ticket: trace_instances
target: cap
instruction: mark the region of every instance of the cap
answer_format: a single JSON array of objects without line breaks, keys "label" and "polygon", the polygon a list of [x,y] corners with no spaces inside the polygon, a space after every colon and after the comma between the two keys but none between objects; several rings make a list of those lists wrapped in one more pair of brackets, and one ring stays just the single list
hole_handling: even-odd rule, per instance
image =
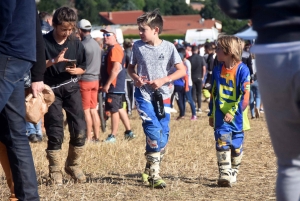
[{"label": "cap", "polygon": [[91,30],[92,29],[92,25],[91,24],[88,20],[84,19],[83,19],[79,21],[77,27],[78,25],[78,28],[86,30]]},{"label": "cap", "polygon": [[111,26],[107,26],[106,28],[100,30],[101,32],[108,33],[112,33],[116,34],[116,29]]}]

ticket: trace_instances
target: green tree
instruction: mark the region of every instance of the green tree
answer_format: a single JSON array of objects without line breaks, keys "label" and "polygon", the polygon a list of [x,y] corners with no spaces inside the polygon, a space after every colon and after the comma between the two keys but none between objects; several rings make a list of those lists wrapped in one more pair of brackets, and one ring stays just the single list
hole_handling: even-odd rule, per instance
[{"label": "green tree", "polygon": [[156,9],[154,8],[159,8],[162,15],[184,15],[195,14],[199,12],[193,10],[190,6],[185,3],[185,0],[145,0],[145,6],[143,10],[146,11],[150,11]]},{"label": "green tree", "polygon": [[97,7],[97,2],[94,0],[75,0],[75,8],[77,9],[78,13],[78,19],[85,19],[89,20],[92,24],[99,24],[100,17],[99,14]]},{"label": "green tree", "polygon": [[109,1],[107,0],[95,0],[95,1],[97,5],[96,8],[97,6],[97,11],[101,12],[102,11],[110,11],[111,9],[111,5]]},{"label": "green tree", "polygon": [[239,20],[233,19],[224,14],[217,4],[217,0],[206,0],[204,3],[205,7],[200,11],[200,15],[205,19],[211,19],[213,18],[222,22],[222,31],[226,33],[227,34],[233,34],[235,33],[247,24],[247,20]]},{"label": "green tree", "polygon": [[192,9],[192,7],[186,4],[185,0],[176,0],[178,1],[173,1],[171,8],[172,12],[171,10],[171,15],[182,15],[195,14],[199,13],[199,12]]},{"label": "green tree", "polygon": [[41,0],[38,4],[37,2],[37,7],[39,11],[43,11],[51,13],[58,8],[64,6],[64,5],[66,6],[70,6],[68,0]]}]

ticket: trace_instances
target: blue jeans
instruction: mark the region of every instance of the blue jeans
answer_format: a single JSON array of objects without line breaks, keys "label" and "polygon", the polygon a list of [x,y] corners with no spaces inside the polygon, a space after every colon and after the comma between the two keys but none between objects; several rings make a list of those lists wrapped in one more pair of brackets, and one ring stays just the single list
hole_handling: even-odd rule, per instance
[{"label": "blue jeans", "polygon": [[34,165],[31,150],[28,139],[26,135],[25,107],[24,80],[23,78],[25,73],[29,71],[32,66],[31,62],[4,55],[0,53],[0,120],[1,124],[0,135],[0,140],[6,147],[13,178],[16,197],[20,200],[33,201],[39,200],[37,184],[37,179]]},{"label": "blue jeans", "polygon": [[[250,104],[249,102],[250,106],[251,116],[254,117],[255,117],[255,113],[254,109],[257,108],[259,111],[261,101],[258,85],[258,84],[257,80],[253,82],[250,86]],[[254,103],[255,101],[255,105]]]},{"label": "blue jeans", "polygon": [[175,89],[174,90],[177,95],[177,99],[176,100],[178,105],[179,111],[179,117],[183,117],[185,114],[185,90],[184,86],[174,85]]},{"label": "blue jeans", "polygon": [[278,166],[277,173],[276,192],[277,200],[284,201],[300,200],[300,148],[299,144],[300,138],[299,132],[300,128],[300,50],[294,50],[296,51],[283,52],[271,54],[256,54],[256,59],[257,73],[262,101],[263,101],[265,114],[271,140],[277,159]]},{"label": "blue jeans", "polygon": [[41,137],[42,137],[42,131],[41,127],[42,121],[41,119],[37,124],[29,123],[31,122],[26,122],[26,126],[27,136],[32,135],[30,134],[35,134]]},{"label": "blue jeans", "polygon": [[189,91],[185,93],[186,100],[187,100],[190,105],[191,110],[192,112],[192,116],[196,116],[196,113],[195,104],[192,97],[192,88],[194,87],[190,86],[189,87]]},{"label": "blue jeans", "polygon": [[170,104],[164,104],[165,112],[165,117],[161,119],[157,118],[156,114],[155,114],[153,105],[152,105],[151,101],[145,100],[142,95],[139,88],[135,88],[135,96],[137,111],[138,111],[140,116],[143,121],[142,125],[146,136],[146,151],[149,152],[159,152],[166,147],[167,143],[168,143],[169,133],[170,111]]}]

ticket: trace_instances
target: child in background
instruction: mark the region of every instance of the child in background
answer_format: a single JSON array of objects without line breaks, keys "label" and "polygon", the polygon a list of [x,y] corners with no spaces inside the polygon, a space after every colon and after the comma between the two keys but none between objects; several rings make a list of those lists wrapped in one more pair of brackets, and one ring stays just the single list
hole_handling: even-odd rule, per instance
[{"label": "child in background", "polygon": [[[147,160],[145,170],[142,176],[143,182],[154,188],[161,188],[166,187],[166,183],[159,175],[161,161],[165,152],[165,149],[168,142],[169,134],[170,108],[170,97],[172,93],[170,89],[170,83],[175,80],[185,76],[186,72],[185,68],[177,51],[172,43],[160,39],[158,35],[162,32],[163,26],[163,20],[157,9],[153,11],[145,13],[137,19],[141,40],[135,42],[132,49],[132,53],[130,63],[128,70],[129,75],[133,78],[136,87],[135,96],[137,109],[143,122],[142,124],[146,137],[146,151],[145,155]],[[158,113],[155,112],[153,102],[153,94],[156,89],[162,96],[165,113],[165,117],[160,117]],[[174,65],[177,70],[172,74],[169,72]],[[137,64],[137,72],[133,69]]]},{"label": "child in background", "polygon": [[[74,31],[77,18],[75,11],[68,7],[61,7],[54,12],[53,19],[53,27],[55,28],[44,36],[46,63],[47,70],[44,76],[44,82],[51,87],[55,95],[55,100],[48,110],[44,117],[46,133],[48,138],[46,151],[49,164],[49,172],[50,180],[53,184],[62,185],[63,181],[60,163],[63,159],[61,151],[64,137],[64,130],[63,126],[64,116],[62,110],[64,109],[66,113],[70,136],[68,154],[65,164],[65,172],[71,176],[77,182],[86,183],[86,178],[81,168],[81,157],[84,151],[84,147],[86,138],[86,125],[79,84],[78,81],[78,75],[84,74],[86,67],[86,60],[84,47],[79,39],[75,37],[72,33]],[[70,60],[76,60],[75,64],[68,62]]]},{"label": "child in background", "polygon": [[218,185],[222,187],[229,187],[236,182],[237,173],[238,173],[242,158],[243,152],[244,131],[243,124],[243,112],[246,108],[248,106],[250,89],[250,79],[249,68],[241,62],[241,57],[244,44],[242,40],[234,36],[223,35],[218,38],[216,51],[218,60],[224,63],[215,67],[212,74],[212,87],[211,98],[209,106],[210,110],[209,115],[209,125],[214,127],[215,132],[214,132],[216,144],[217,156],[219,171]]}]

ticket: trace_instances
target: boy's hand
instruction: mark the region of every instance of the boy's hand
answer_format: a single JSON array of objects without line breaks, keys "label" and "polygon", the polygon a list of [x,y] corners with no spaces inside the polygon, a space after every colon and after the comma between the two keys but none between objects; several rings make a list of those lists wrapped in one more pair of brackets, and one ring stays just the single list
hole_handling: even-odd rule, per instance
[{"label": "boy's hand", "polygon": [[66,72],[71,73],[69,74],[75,75],[77,71],[76,66],[76,64],[73,65],[75,66],[67,66],[66,68]]},{"label": "boy's hand", "polygon": [[65,58],[64,57],[65,53],[68,49],[69,48],[64,48],[58,55],[56,58],[54,58],[55,63],[63,62],[67,62],[69,60]]},{"label": "boy's hand", "polygon": [[214,127],[214,119],[210,117],[209,118],[209,126]]},{"label": "boy's hand", "polygon": [[138,77],[138,79],[134,80],[134,86],[138,87],[138,88],[144,85],[145,84],[147,84],[143,81],[145,80],[141,77]]},{"label": "boy's hand", "polygon": [[70,66],[66,67],[66,72],[70,73],[72,75],[80,75],[84,73],[86,71],[81,68],[77,68],[75,63],[74,66]]},{"label": "boy's hand", "polygon": [[147,81],[146,83],[150,85],[151,85],[152,88],[156,90],[157,89],[161,87],[162,85],[166,83],[164,78],[159,78],[161,79],[157,79],[152,81]]},{"label": "boy's hand", "polygon": [[228,123],[231,123],[233,119],[233,117],[230,113],[226,113],[225,118],[224,116],[224,121]]}]

